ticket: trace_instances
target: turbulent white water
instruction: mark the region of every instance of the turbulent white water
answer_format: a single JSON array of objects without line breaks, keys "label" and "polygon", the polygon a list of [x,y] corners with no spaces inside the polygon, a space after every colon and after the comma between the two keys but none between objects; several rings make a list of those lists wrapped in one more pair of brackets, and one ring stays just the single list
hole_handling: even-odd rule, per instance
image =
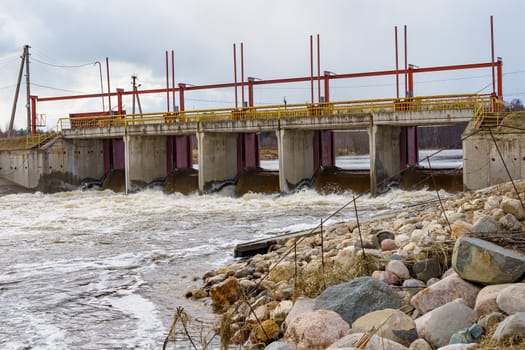
[{"label": "turbulent white water", "polygon": [[[209,309],[200,303],[186,300],[182,295],[187,286],[200,283],[192,280],[208,271],[232,261],[233,248],[238,243],[290,231],[298,231],[315,225],[353,198],[351,194],[319,195],[310,190],[286,196],[249,194],[237,199],[230,195],[230,188],[219,194],[199,196],[166,195],[159,191],[149,190],[127,196],[107,191],[72,192],[53,194],[19,194],[0,197],[0,349],[160,349],[167,333],[176,307],[183,306],[189,314],[204,318],[209,316]],[[367,216],[418,201],[435,198],[435,192],[407,192],[393,190],[378,198],[360,197],[357,201],[360,215]],[[349,206],[330,221],[346,221],[353,217],[353,206]]]}]

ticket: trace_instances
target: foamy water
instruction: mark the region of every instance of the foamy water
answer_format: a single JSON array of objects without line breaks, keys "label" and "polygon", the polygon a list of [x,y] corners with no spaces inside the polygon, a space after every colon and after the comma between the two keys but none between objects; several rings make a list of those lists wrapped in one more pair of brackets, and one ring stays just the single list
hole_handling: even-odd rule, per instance
[{"label": "foamy water", "polygon": [[[300,231],[314,226],[352,199],[352,194],[320,195],[312,191],[303,191],[289,196],[248,194],[240,198],[233,198],[233,188],[227,188],[219,194],[200,196],[166,195],[159,191],[150,190],[126,196],[108,191],[71,192],[54,194],[19,194],[0,197],[0,349],[159,349],[168,331],[176,307],[183,306],[189,314],[205,320],[212,318],[209,306],[187,300],[181,295],[187,286],[200,284],[193,279],[208,271],[233,261],[233,249],[236,244],[280,233]],[[416,202],[435,198],[435,192],[407,192],[393,190],[377,198],[361,197],[357,200],[360,216],[366,217]],[[353,204],[331,219],[329,223],[351,220],[354,216]]]}]

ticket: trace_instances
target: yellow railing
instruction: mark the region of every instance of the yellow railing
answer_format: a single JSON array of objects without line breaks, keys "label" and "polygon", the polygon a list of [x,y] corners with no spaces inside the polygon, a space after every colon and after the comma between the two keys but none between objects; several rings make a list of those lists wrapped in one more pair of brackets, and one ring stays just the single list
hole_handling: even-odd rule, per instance
[{"label": "yellow railing", "polygon": [[49,133],[44,133],[33,135],[26,135],[26,147],[29,148],[38,145],[38,147],[40,147],[47,141],[57,136],[57,133],[53,132],[47,132]]},{"label": "yellow railing", "polygon": [[151,113],[69,118],[61,118],[58,122],[58,130],[86,128],[126,127],[131,125],[222,121],[292,118],[345,115],[353,115],[377,113],[409,112],[470,109],[474,110],[474,117],[477,117],[478,109],[490,107],[490,98],[472,94],[470,95],[446,95],[408,98],[404,99],[383,99],[363,100],[309,104],[295,104],[248,107],[236,109],[227,108],[173,112],[167,113],[163,112]]}]

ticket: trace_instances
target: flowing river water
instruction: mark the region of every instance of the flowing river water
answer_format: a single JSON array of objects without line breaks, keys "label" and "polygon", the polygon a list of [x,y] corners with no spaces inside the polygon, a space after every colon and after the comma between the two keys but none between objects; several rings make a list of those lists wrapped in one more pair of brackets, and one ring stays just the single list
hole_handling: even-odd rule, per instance
[{"label": "flowing river water", "polygon": [[[198,278],[207,271],[217,268],[233,261],[233,249],[236,244],[281,233],[299,231],[316,226],[322,220],[353,199],[351,193],[321,195],[309,189],[289,195],[247,194],[239,198],[233,197],[233,188],[227,187],[219,193],[208,195],[165,194],[159,190],[147,190],[128,195],[106,191],[76,191],[51,194],[31,193],[5,195],[0,198],[0,349],[160,349],[171,324],[175,309],[180,305],[192,316],[207,320],[212,319],[209,305],[184,299],[183,292],[189,285],[199,285]],[[436,193],[431,191],[406,192],[394,189],[378,197],[360,196],[357,201],[359,216],[364,218],[418,202],[436,199]],[[351,220],[354,216],[353,206],[348,206],[326,224]]]}]

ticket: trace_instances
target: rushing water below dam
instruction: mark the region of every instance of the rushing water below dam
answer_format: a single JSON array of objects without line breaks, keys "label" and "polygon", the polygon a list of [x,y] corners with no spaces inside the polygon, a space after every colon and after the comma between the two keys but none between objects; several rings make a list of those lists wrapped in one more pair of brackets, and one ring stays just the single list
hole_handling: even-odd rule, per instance
[{"label": "rushing water below dam", "polygon": [[[281,233],[298,231],[318,225],[321,220],[352,200],[352,193],[321,195],[309,189],[288,195],[248,194],[236,199],[231,186],[218,193],[209,195],[166,194],[157,190],[147,190],[128,195],[106,191],[77,191],[52,194],[29,193],[0,196],[0,349],[159,349],[169,329],[176,307],[181,306],[192,316],[202,319],[211,319],[210,306],[184,299],[183,292],[189,285],[200,285],[194,278],[233,261],[233,249],[236,244]],[[378,197],[360,196],[357,201],[359,216],[364,218],[421,201],[436,199],[436,193],[431,191],[406,192],[394,189]],[[351,220],[354,216],[353,206],[348,206],[326,224]]]}]

